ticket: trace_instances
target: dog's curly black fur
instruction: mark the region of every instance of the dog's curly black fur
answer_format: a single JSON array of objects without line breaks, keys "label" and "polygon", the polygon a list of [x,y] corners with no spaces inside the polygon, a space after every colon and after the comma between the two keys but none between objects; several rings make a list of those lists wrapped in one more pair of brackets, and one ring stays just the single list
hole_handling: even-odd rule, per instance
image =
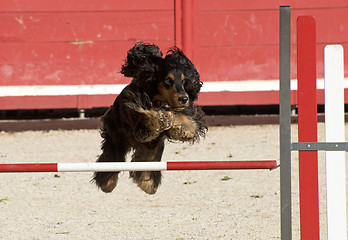
[{"label": "dog's curly black fur", "polygon": [[[133,78],[132,82],[122,91],[102,118],[103,126],[101,130],[102,141],[102,153],[96,162],[124,162],[127,153],[133,149],[132,162],[161,161],[165,139],[172,141],[180,141],[193,143],[206,135],[207,127],[203,117],[204,115],[200,108],[194,105],[202,85],[199,74],[190,60],[185,56],[181,50],[175,47],[169,50],[164,58],[158,46],[140,42],[128,51],[127,57],[121,71],[124,76]],[[130,172],[130,176],[137,185],[148,194],[154,194],[161,182],[161,172],[157,171]],[[92,180],[105,192],[110,192],[116,187],[118,179],[118,172],[95,172]]]}]

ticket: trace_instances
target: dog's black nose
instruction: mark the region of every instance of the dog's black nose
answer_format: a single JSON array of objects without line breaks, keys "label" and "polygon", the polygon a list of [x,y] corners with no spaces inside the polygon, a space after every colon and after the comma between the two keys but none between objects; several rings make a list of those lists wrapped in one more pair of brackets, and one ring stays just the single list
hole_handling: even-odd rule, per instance
[{"label": "dog's black nose", "polygon": [[182,96],[177,99],[181,102],[180,103],[184,104],[187,103],[188,99],[188,97],[186,96]]}]

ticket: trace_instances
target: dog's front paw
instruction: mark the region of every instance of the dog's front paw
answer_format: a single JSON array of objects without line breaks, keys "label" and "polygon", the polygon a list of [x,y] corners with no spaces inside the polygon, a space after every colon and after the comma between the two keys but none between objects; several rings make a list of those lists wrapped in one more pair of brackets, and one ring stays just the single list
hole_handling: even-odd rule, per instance
[{"label": "dog's front paw", "polygon": [[188,142],[194,141],[196,135],[195,134],[195,130],[196,130],[194,126],[182,125],[174,125],[173,128],[169,129],[168,132],[169,135],[171,139],[175,140],[184,141],[182,142],[190,141]]},{"label": "dog's front paw", "polygon": [[159,114],[159,122],[160,126],[159,131],[162,132],[169,129],[173,126],[174,118],[174,113],[169,111],[159,111],[158,116]]},{"label": "dog's front paw", "polygon": [[160,110],[141,110],[143,111],[138,110],[138,112],[143,114],[138,120],[134,129],[134,134],[135,138],[140,142],[149,142],[159,137],[162,132],[171,128],[172,128],[174,120],[174,113],[170,111]]},{"label": "dog's front paw", "polygon": [[197,125],[194,120],[190,117],[183,114],[176,114],[173,121],[173,125],[167,132],[169,138],[173,140],[177,140],[185,142],[194,142],[197,137],[196,131],[197,129]]}]

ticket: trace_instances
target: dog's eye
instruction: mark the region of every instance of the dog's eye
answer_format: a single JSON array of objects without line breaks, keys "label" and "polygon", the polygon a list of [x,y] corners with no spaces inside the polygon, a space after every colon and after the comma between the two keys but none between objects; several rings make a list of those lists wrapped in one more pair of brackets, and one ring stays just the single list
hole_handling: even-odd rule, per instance
[{"label": "dog's eye", "polygon": [[168,86],[172,86],[173,84],[173,80],[169,77],[165,79],[164,83]]}]

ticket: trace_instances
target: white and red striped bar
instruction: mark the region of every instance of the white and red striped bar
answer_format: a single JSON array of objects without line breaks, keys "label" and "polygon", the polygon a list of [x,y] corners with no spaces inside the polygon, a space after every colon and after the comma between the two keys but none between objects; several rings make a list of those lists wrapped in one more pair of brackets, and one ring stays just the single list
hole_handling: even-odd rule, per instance
[{"label": "white and red striped bar", "polygon": [[0,164],[0,173],[36,172],[104,172],[127,171],[164,171],[187,170],[225,170],[270,169],[277,167],[277,162],[274,160],[267,160],[265,161],[208,161],[174,162],[108,162],[86,163],[32,163],[10,164]]}]

